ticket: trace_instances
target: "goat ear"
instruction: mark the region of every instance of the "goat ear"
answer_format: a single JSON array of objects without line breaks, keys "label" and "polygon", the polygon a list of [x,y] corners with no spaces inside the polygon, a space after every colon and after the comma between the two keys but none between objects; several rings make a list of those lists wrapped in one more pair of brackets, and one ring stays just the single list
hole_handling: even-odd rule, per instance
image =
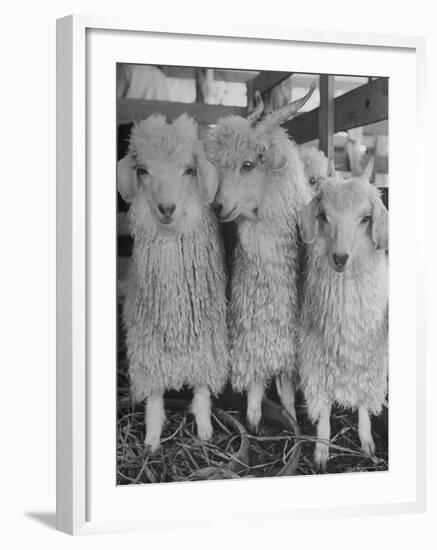
[{"label": "goat ear", "polygon": [[370,181],[373,172],[374,166],[374,161],[373,157],[371,157],[368,162],[363,172],[363,177],[364,177]]},{"label": "goat ear", "polygon": [[375,200],[373,205],[372,222],[372,239],[377,249],[388,250],[388,212],[380,198]]},{"label": "goat ear", "polygon": [[218,186],[218,178],[216,170],[213,164],[207,160],[203,147],[198,149],[195,157],[197,168],[197,176],[198,182],[205,198],[208,203],[212,203],[216,194]]},{"label": "goat ear", "polygon": [[266,158],[268,162],[269,166],[272,170],[281,170],[285,165],[287,161],[287,157],[280,148],[276,144],[272,144],[271,146],[266,149]]},{"label": "goat ear", "polygon": [[120,194],[124,200],[128,203],[132,202],[134,200],[137,190],[137,176],[135,170],[132,166],[131,161],[127,154],[125,157],[118,161],[117,166],[117,187]]},{"label": "goat ear", "polygon": [[317,214],[319,209],[320,197],[316,196],[305,206],[301,213],[300,220],[300,226],[302,234],[303,241],[308,244],[314,242],[317,235],[318,229],[318,225]]}]

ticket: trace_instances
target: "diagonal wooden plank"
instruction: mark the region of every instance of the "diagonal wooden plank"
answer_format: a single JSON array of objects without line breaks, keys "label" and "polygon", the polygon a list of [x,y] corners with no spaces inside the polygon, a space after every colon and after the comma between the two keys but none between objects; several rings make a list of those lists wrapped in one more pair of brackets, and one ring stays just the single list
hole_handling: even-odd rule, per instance
[{"label": "diagonal wooden plank", "polygon": [[354,89],[347,93],[338,97],[335,101],[335,132],[342,131],[388,119],[388,89],[389,85],[388,78],[378,78],[363,86]]},{"label": "diagonal wooden plank", "polygon": [[[334,99],[335,110],[334,123],[334,132],[345,131],[349,129],[374,123],[388,119],[388,78],[379,78],[369,83],[354,89]],[[319,108],[302,114],[290,121],[284,124],[284,126],[297,143],[302,143],[319,138]]]}]

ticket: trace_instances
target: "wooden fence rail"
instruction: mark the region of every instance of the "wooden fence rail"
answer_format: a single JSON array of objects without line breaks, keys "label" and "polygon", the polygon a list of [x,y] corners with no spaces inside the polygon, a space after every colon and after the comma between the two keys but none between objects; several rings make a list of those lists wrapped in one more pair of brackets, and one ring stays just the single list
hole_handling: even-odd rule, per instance
[{"label": "wooden fence rail", "polygon": [[[388,119],[388,78],[379,78],[364,85],[354,89],[338,97],[333,101],[334,107],[334,133],[344,131]],[[319,138],[319,119],[320,107],[294,118],[288,122],[284,126],[297,143],[304,143]]]},{"label": "wooden fence rail", "polygon": [[169,121],[176,118],[181,114],[186,113],[194,117],[199,124],[204,125],[215,124],[219,118],[233,114],[242,116],[246,116],[247,112],[247,107],[240,107],[220,105],[213,105],[202,103],[188,103],[165,101],[135,99],[121,98],[117,100],[117,124],[131,123],[135,118],[144,119],[155,113],[160,113],[165,115]]}]

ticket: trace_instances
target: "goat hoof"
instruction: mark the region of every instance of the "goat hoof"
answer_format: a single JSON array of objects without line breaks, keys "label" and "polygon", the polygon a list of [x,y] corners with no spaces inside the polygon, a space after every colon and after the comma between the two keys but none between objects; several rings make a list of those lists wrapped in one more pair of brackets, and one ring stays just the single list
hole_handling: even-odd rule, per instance
[{"label": "goat hoof", "polygon": [[197,428],[197,432],[198,436],[201,441],[208,441],[212,438],[213,432],[213,428],[211,423],[203,425],[198,425]]},{"label": "goat hoof", "polygon": [[372,439],[367,441],[362,441],[361,444],[361,448],[364,453],[374,461],[376,460],[375,451],[375,445]]},{"label": "goat hoof", "polygon": [[256,435],[259,433],[260,427],[260,422],[255,423],[248,419],[247,420],[247,425],[250,432]]},{"label": "goat hoof", "polygon": [[160,450],[160,440],[152,439],[154,440],[146,438],[145,443],[145,453],[148,454],[154,454]]},{"label": "goat hoof", "polygon": [[323,473],[326,473],[327,469],[327,462],[329,458],[329,446],[323,443],[317,443],[314,454],[314,462],[318,470]]},{"label": "goat hoof", "polygon": [[252,433],[257,434],[259,431],[261,420],[262,415],[261,411],[248,411],[247,416],[247,424],[249,429]]},{"label": "goat hoof", "polygon": [[157,454],[160,450],[160,446],[145,445],[145,455],[152,455]]}]

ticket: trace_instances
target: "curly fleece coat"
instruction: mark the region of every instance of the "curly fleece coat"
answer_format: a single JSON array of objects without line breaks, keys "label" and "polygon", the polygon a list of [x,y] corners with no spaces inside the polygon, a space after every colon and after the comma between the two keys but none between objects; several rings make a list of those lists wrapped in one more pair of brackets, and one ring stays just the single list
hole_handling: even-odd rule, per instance
[{"label": "curly fleece coat", "polygon": [[273,377],[284,372],[291,374],[294,367],[296,350],[296,330],[298,303],[297,281],[298,265],[298,233],[297,222],[300,211],[309,200],[309,196],[302,165],[296,145],[291,142],[283,129],[277,128],[266,135],[257,136],[246,120],[240,117],[231,116],[219,121],[208,140],[208,154],[218,168],[219,174],[229,166],[240,166],[243,161],[259,153],[266,153],[270,171],[263,198],[256,220],[237,218],[237,242],[234,253],[228,321],[231,352],[231,376],[234,389],[238,391],[246,390],[254,382],[267,386]]},{"label": "curly fleece coat", "polygon": [[[312,421],[317,421],[323,408],[332,404],[355,408],[362,404],[373,414],[379,414],[387,392],[388,332],[388,268],[385,250],[375,249],[364,257],[356,257],[350,268],[341,273],[336,272],[329,263],[326,246],[322,237],[318,236],[308,247],[308,268],[304,285],[304,299],[301,312],[300,373],[309,415]],[[333,196],[334,200],[355,201],[354,196],[364,193],[370,193],[372,200],[380,201],[378,190],[369,183],[351,182],[334,182],[323,184],[322,194]]]},{"label": "curly fleece coat", "polygon": [[[137,400],[142,400],[154,392],[169,389],[179,390],[184,386],[208,386],[214,395],[221,391],[228,376],[228,345],[226,321],[225,280],[223,264],[223,251],[216,220],[199,192],[191,218],[179,225],[175,232],[163,232],[154,220],[144,196],[138,192],[130,207],[129,216],[134,243],[133,255],[129,275],[128,290],[124,306],[124,322],[127,333],[127,347],[133,396]],[[133,131],[130,144],[130,155],[146,159],[151,155],[191,157],[198,146],[196,124],[187,117],[182,117],[169,126],[162,118],[154,117],[140,123]]]}]

